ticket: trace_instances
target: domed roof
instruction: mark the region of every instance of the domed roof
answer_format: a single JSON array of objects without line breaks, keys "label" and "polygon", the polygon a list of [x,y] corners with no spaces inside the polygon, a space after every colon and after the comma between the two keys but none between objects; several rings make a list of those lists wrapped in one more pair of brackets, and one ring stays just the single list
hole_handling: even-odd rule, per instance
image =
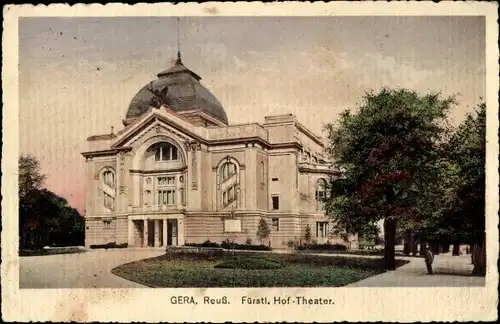
[{"label": "domed roof", "polygon": [[184,66],[178,53],[178,58],[174,66],[169,69],[158,74],[158,79],[152,81],[146,85],[135,95],[130,104],[126,115],[126,119],[135,118],[147,112],[150,108],[161,104],[165,104],[173,110],[178,112],[196,110],[201,111],[213,117],[227,125],[228,121],[227,116],[221,104],[213,94],[200,83],[201,77]]}]

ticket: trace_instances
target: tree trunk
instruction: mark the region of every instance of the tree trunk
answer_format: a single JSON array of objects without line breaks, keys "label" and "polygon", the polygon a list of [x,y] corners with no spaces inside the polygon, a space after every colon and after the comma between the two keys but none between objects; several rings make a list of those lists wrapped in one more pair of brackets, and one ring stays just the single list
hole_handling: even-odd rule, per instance
[{"label": "tree trunk", "polygon": [[412,255],[415,256],[417,255],[417,242],[415,233],[411,233],[410,240],[411,244],[410,247]]},{"label": "tree trunk", "polygon": [[459,243],[454,243],[453,246],[452,255],[454,256],[458,256],[459,254],[459,245],[460,247]]},{"label": "tree trunk", "polygon": [[404,236],[404,240],[403,255],[409,255],[410,253],[410,240],[411,242],[410,235],[410,231],[405,231]]},{"label": "tree trunk", "polygon": [[479,276],[485,276],[486,274],[486,247],[485,236],[483,236],[483,239],[477,244],[475,244],[475,248],[473,250],[473,254],[474,256],[473,261],[474,267],[472,273],[472,275]]},{"label": "tree trunk", "polygon": [[439,241],[435,240],[434,240],[430,242],[431,250],[434,255],[439,255],[440,251],[440,246]]},{"label": "tree trunk", "polygon": [[384,237],[385,241],[384,254],[384,259],[385,265],[387,270],[396,270],[395,254],[395,250],[396,228],[396,221],[392,219],[384,219]]}]

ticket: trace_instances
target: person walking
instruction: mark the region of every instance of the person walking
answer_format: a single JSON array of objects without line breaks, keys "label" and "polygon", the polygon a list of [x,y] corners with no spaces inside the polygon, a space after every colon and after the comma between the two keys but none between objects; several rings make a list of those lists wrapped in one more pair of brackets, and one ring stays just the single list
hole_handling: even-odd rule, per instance
[{"label": "person walking", "polygon": [[433,273],[432,264],[434,260],[434,256],[429,245],[427,243],[425,246],[425,252],[424,256],[428,274],[432,275]]}]

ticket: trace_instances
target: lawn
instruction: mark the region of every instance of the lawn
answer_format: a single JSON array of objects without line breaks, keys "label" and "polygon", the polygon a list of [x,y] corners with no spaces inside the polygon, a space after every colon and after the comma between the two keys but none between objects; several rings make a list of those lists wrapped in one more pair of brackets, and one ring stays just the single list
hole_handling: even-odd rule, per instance
[{"label": "lawn", "polygon": [[[301,254],[243,253],[235,253],[219,251],[188,253],[183,252],[169,253],[159,257],[142,260],[122,265],[112,270],[114,274],[135,282],[152,287],[339,287],[384,272],[382,259],[348,258],[333,256],[313,256]],[[399,266],[407,262],[398,260]]]},{"label": "lawn", "polygon": [[46,249],[24,250],[20,250],[19,252],[19,256],[42,256],[47,255],[66,254],[79,253],[83,253],[86,251],[83,249],[71,247],[69,248],[62,248]]}]

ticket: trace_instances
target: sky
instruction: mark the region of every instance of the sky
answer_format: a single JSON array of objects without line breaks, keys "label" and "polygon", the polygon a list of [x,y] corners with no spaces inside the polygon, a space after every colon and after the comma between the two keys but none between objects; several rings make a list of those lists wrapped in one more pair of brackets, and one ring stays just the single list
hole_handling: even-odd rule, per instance
[{"label": "sky", "polygon": [[[485,17],[432,16],[425,17],[325,16],[321,17],[181,17],[179,26],[180,44],[184,64],[202,77],[201,82],[219,99],[226,111],[230,123],[262,122],[266,115],[292,113],[308,128],[320,135],[325,124],[336,120],[340,112],[358,107],[365,92],[383,87],[414,89],[422,93],[440,91],[444,96],[457,95],[459,103],[452,111],[451,121],[456,125],[481,102],[486,90],[485,41]],[[116,131],[123,127],[121,122],[134,95],[159,72],[173,65],[177,50],[177,19],[173,17],[118,17],[66,18],[32,17],[19,19],[19,108],[20,154],[34,154],[40,160],[43,173],[47,175],[45,186],[67,199],[74,208],[84,211],[84,188],[85,160],[80,153],[87,150],[86,138],[91,135],[110,133],[111,127]]]}]

